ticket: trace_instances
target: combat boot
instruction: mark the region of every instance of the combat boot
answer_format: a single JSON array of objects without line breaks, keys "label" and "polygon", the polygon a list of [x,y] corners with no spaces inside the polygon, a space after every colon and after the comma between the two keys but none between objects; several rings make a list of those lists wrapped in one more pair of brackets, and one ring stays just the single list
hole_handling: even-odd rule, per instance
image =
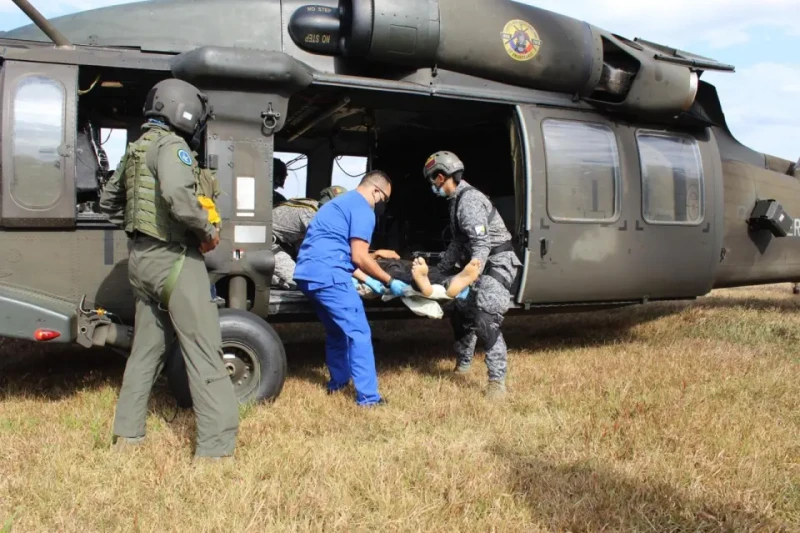
[{"label": "combat boot", "polygon": [[486,398],[490,400],[499,400],[503,399],[506,395],[506,387],[504,381],[494,380],[490,380],[488,384],[487,388],[485,392]]},{"label": "combat boot", "polygon": [[141,446],[145,439],[145,437],[141,437],[133,438],[114,436],[113,438],[112,451],[119,453],[125,452],[137,449]]},{"label": "combat boot", "polygon": [[454,373],[458,375],[463,375],[468,374],[471,368],[471,363],[463,363],[459,361],[456,366],[454,370]]},{"label": "combat boot", "polygon": [[214,464],[228,464],[234,461],[234,456],[199,456],[195,455],[193,463],[197,465]]}]

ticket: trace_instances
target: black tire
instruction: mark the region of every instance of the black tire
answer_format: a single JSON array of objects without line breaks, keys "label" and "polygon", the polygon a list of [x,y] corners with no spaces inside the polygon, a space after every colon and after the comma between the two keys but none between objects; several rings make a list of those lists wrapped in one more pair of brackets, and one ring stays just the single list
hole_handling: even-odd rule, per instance
[{"label": "black tire", "polygon": [[[237,309],[222,309],[219,314],[224,357],[240,403],[252,403],[272,401],[280,395],[286,378],[287,368],[285,349],[278,335],[266,321],[250,312]],[[169,387],[179,406],[183,408],[192,408],[192,401],[184,361],[179,345],[176,341],[164,369],[169,383]]]}]

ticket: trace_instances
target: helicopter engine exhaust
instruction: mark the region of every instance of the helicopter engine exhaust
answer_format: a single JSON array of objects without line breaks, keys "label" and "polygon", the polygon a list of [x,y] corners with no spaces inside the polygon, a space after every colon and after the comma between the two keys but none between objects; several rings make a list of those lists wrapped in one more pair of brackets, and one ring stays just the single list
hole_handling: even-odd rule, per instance
[{"label": "helicopter engine exhaust", "polygon": [[[512,1],[487,3],[483,0],[340,0],[337,8],[314,5],[302,6],[294,12],[288,26],[289,34],[297,46],[311,53],[417,68],[435,67],[533,89],[567,93],[591,102],[633,113],[653,115],[680,113],[690,108],[697,94],[699,76],[692,69],[700,62],[685,59],[664,47],[622,38],[584,22],[546,10]],[[709,59],[708,67],[724,70],[729,69]]]}]

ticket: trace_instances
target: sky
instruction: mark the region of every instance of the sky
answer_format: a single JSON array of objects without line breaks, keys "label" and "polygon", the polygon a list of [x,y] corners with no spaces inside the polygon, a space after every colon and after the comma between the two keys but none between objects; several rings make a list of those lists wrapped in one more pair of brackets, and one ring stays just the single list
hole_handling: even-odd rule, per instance
[{"label": "sky", "polygon": [[[800,54],[800,0],[539,0],[528,3],[586,21],[596,26],[629,38],[637,37],[705,56],[736,67],[736,73],[705,73],[702,79],[713,83],[717,88],[729,126],[738,140],[756,150],[795,161],[800,157]],[[116,0],[32,0],[46,18],[124,2]],[[345,175],[363,173],[366,162],[359,158],[343,158],[334,168],[334,183],[350,188],[358,179]],[[10,0],[0,0],[0,31],[9,30],[30,23]],[[288,197],[305,196],[305,161],[299,161],[292,166],[283,193]],[[125,139],[112,134],[106,146],[111,161],[118,160],[117,152]],[[296,156],[291,154],[277,154],[288,162]]]}]

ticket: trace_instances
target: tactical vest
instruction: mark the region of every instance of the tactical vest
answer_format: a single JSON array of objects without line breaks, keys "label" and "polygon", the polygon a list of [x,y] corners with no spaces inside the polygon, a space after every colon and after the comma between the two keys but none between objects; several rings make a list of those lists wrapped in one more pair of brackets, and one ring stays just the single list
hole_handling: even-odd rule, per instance
[{"label": "tactical vest", "polygon": [[[162,241],[185,244],[187,228],[170,215],[170,207],[162,196],[157,182],[159,176],[153,176],[147,165],[147,154],[153,147],[157,149],[161,141],[174,133],[158,128],[152,128],[136,141],[129,144],[126,152],[125,173],[126,201],[124,230],[129,234],[137,231]],[[216,179],[206,169],[201,169],[193,159],[192,166],[198,196],[204,195],[214,200],[220,194]]]},{"label": "tactical vest", "polygon": [[[464,188],[455,200],[455,204],[450,219],[451,228],[454,238],[460,239],[463,242],[467,242],[469,238],[466,232],[460,225],[458,219],[458,209],[461,200],[466,193],[472,190],[478,190],[471,186]],[[490,257],[501,253],[510,251],[514,251],[513,243],[509,240],[491,249],[489,255]],[[492,208],[487,218],[487,225],[486,230],[488,234],[490,224],[499,214],[493,202],[490,201]],[[466,260],[468,262],[469,258],[463,257],[462,261]]]},{"label": "tactical vest", "polygon": [[305,198],[294,198],[278,204],[281,207],[302,208],[311,210],[315,212],[319,211],[319,203],[317,200]]}]

